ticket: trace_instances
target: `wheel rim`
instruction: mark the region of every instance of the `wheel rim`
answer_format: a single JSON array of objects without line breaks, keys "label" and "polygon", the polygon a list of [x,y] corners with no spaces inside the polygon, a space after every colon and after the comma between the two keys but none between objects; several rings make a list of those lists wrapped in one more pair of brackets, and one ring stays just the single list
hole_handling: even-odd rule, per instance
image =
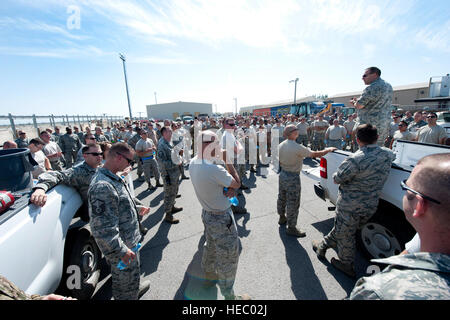
[{"label": "wheel rim", "polygon": [[380,224],[374,223],[368,223],[362,228],[361,233],[361,239],[363,244],[368,252],[375,258],[384,258],[392,256],[401,253],[401,247],[397,239],[393,233],[388,229]]},{"label": "wheel rim", "polygon": [[92,245],[88,244],[83,247],[83,249],[81,253],[81,268],[83,276],[83,281],[87,281],[92,275],[96,270],[97,266],[98,259],[95,248]]}]

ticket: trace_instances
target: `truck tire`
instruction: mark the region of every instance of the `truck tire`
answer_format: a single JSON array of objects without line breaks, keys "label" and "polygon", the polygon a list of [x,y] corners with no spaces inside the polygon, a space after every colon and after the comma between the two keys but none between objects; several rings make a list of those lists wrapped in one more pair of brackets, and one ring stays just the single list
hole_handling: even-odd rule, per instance
[{"label": "truck tire", "polygon": [[95,241],[90,232],[85,228],[81,228],[74,236],[68,259],[68,266],[78,266],[80,271],[81,279],[79,282],[80,286],[77,288],[68,288],[71,296],[80,300],[86,300],[91,298],[99,281],[100,273],[100,269],[101,253]]},{"label": "truck tire", "polygon": [[374,215],[357,233],[357,244],[360,250],[369,259],[381,259],[400,254],[404,249],[407,242],[411,240],[415,233],[415,231],[406,219],[403,212],[388,203],[380,203],[377,211]]}]

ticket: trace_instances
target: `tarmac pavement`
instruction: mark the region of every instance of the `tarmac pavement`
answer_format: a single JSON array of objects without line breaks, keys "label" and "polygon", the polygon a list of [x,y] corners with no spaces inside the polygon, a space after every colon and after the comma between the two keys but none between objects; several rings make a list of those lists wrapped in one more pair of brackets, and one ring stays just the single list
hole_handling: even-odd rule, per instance
[{"label": "tarmac pavement", "polygon": [[[334,211],[327,210],[331,203],[326,203],[315,195],[313,187],[315,180],[303,173],[301,175],[302,191],[298,227],[307,233],[305,238],[297,238],[286,235],[286,227],[278,225],[278,216],[276,206],[278,191],[278,176],[272,167],[258,167],[258,173],[247,172],[247,178],[243,181],[251,189],[243,191],[238,200],[244,203],[249,213],[235,215],[241,246],[241,251],[234,288],[236,294],[248,293],[255,300],[338,300],[346,298],[354,287],[356,279],[352,279],[333,267],[329,261],[337,255],[331,248],[327,252],[327,261],[323,262],[318,259],[312,248],[311,241],[320,239],[330,231],[333,225]],[[136,196],[146,205],[150,205],[151,210],[141,223],[150,230],[143,239],[140,251],[142,280],[150,280],[150,289],[140,300],[224,300],[218,286],[207,289],[202,288],[203,273],[201,267],[201,259],[205,239],[203,235],[204,228],[201,218],[201,207],[196,197],[191,180],[182,180],[179,192],[183,196],[176,201],[176,207],[183,207],[183,211],[175,214],[181,223],[173,225],[164,222],[163,187],[146,192],[147,184],[137,181],[136,168],[132,172]],[[111,280],[109,268],[103,260],[102,274],[94,299],[111,300]],[[356,259],[357,278],[368,275],[366,271],[371,263],[358,252]],[[319,166],[317,161],[305,158],[303,170]]]}]

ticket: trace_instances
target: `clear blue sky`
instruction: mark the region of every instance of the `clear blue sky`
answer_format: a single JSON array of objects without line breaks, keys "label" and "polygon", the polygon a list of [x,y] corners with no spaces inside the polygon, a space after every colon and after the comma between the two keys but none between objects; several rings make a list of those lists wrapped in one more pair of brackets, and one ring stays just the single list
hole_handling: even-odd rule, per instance
[{"label": "clear blue sky", "polygon": [[360,0],[295,0],[257,1],[231,0],[174,1],[42,0],[36,1],[2,0],[0,4],[1,114],[93,114],[128,115],[128,110],[120,52],[126,54],[128,79],[133,115],[145,111],[145,105],[155,103],[155,91],[158,103],[178,101],[205,102],[217,105],[219,112],[234,111],[234,96],[239,107],[266,103],[293,98],[294,84],[288,81],[298,77],[297,98],[311,94],[334,94],[364,89],[361,76],[367,66],[378,66],[382,71],[382,77],[394,86],[425,82],[432,76],[450,74],[450,0]]}]

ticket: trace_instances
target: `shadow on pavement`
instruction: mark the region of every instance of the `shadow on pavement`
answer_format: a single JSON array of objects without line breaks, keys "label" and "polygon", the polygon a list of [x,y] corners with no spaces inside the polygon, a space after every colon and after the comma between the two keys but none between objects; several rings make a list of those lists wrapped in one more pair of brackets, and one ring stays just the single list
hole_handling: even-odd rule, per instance
[{"label": "shadow on pavement", "polygon": [[334,223],[334,217],[326,220],[321,221],[311,224],[311,225],[325,236],[326,235],[332,230]]},{"label": "shadow on pavement", "polygon": [[201,263],[205,241],[205,236],[203,235],[200,239],[198,245],[198,250],[194,255],[186,271],[182,282],[174,297],[174,300],[217,300],[217,296],[218,290],[217,286],[213,286],[208,288],[203,287],[204,281],[204,273],[202,268]]},{"label": "shadow on pavement", "polygon": [[309,256],[303,247],[302,247],[297,238],[287,235],[285,226],[280,226],[279,231],[280,237],[285,247],[286,259],[288,265],[290,269],[291,281],[291,288],[297,300],[327,300],[327,297],[312,265]]}]

